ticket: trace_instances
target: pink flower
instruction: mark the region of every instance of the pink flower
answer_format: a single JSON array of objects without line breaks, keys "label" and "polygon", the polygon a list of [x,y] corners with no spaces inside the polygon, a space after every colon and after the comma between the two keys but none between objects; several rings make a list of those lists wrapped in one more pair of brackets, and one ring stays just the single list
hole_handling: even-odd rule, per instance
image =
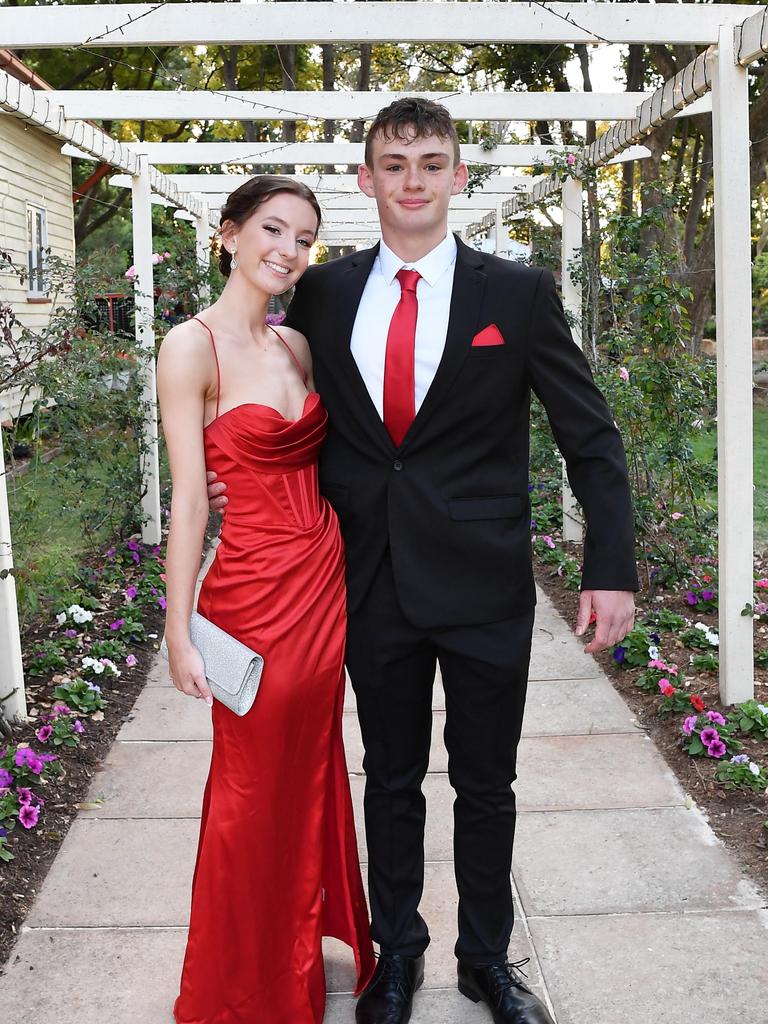
[{"label": "pink flower", "polygon": [[542,538],[549,549],[555,549],[556,545],[553,539],[550,535],[547,535]]},{"label": "pink flower", "polygon": [[129,654],[125,660],[125,664],[129,667],[133,667],[137,665],[137,659],[135,655]]},{"label": "pink flower", "polygon": [[719,738],[707,746],[707,755],[713,758],[722,758],[726,752],[726,746]]},{"label": "pink flower", "polygon": [[710,726],[703,729],[700,734],[700,737],[703,744],[708,747],[712,744],[720,740],[719,734],[716,728]]},{"label": "pink flower", "polygon": [[125,271],[124,277],[129,280],[133,280],[137,276],[137,272],[136,267],[132,265]]},{"label": "pink flower", "polygon": [[576,162],[576,157],[574,153],[569,153],[566,158],[566,162],[568,166],[573,166]]},{"label": "pink flower", "polygon": [[34,795],[32,791],[29,787],[18,787],[17,792],[18,800],[21,805],[30,805],[34,799]]},{"label": "pink flower", "polygon": [[171,258],[171,253],[167,251],[163,253],[164,258],[167,259]]},{"label": "pink flower", "polygon": [[629,372],[627,368],[622,366],[619,371],[620,378],[625,382],[629,382]]},{"label": "pink flower", "polygon": [[684,517],[684,514],[679,512],[675,512],[671,514],[671,519],[676,521]]},{"label": "pink flower", "polygon": [[768,589],[768,578],[765,578],[755,581],[755,587],[759,589]]},{"label": "pink flower", "polygon": [[84,728],[80,720],[75,720],[72,726],[73,731],[81,735],[84,731]]},{"label": "pink flower", "polygon": [[38,822],[40,810],[38,805],[25,804],[20,807],[19,814],[19,822],[27,829],[32,829]]},{"label": "pink flower", "polygon": [[690,736],[693,732],[697,722],[697,715],[686,717],[683,723],[682,729],[685,734]]},{"label": "pink flower", "polygon": [[723,726],[726,724],[724,717],[718,712],[713,710],[707,711],[707,718],[711,723]]},{"label": "pink flower", "polygon": [[52,727],[49,725],[45,725],[36,730],[36,736],[40,742],[46,742],[50,737],[52,733]]}]

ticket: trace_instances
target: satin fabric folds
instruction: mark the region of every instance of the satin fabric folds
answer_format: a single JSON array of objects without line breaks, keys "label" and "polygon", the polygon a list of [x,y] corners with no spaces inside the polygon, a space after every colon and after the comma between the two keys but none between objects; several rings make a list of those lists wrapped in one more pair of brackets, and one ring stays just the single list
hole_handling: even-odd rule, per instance
[{"label": "satin fabric folds", "polygon": [[200,592],[198,611],[265,657],[262,682],[252,709],[241,719],[219,702],[213,702],[213,755],[203,799],[201,827],[193,884],[190,926],[179,995],[173,1008],[176,1024],[322,1024],[326,997],[321,938],[334,936],[353,947],[357,970],[357,992],[369,981],[374,965],[366,902],[360,874],[342,732],[345,624],[344,556],[336,516],[318,492],[317,455],[326,432],[327,416],[317,394],[308,394],[301,417],[291,422],[266,405],[240,405],[216,418],[205,430],[206,463],[227,483],[229,499],[217,554]]}]

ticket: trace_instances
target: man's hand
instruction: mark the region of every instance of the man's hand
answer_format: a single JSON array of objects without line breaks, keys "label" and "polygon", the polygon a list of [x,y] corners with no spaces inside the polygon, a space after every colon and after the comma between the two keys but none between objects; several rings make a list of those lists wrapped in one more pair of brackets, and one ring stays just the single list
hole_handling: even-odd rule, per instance
[{"label": "man's hand", "polygon": [[206,473],[207,487],[207,491],[209,502],[209,507],[211,511],[223,511],[229,500],[224,493],[226,490],[226,484],[222,482],[216,482],[217,476],[216,472],[209,471]]},{"label": "man's hand", "polygon": [[613,646],[621,641],[633,627],[635,610],[633,593],[629,591],[586,590],[581,592],[575,632],[577,636],[582,636],[587,630],[594,611],[595,619],[595,636],[583,650],[587,653],[593,653]]}]

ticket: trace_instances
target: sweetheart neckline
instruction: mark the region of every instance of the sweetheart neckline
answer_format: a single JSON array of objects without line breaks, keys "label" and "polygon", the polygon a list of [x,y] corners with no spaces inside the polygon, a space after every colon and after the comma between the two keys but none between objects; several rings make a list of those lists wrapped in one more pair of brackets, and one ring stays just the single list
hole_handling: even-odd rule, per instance
[{"label": "sweetheart neckline", "polygon": [[232,413],[240,409],[249,407],[262,408],[272,412],[287,424],[294,425],[304,418],[308,400],[314,395],[318,395],[318,391],[309,391],[305,397],[301,414],[295,419],[290,419],[284,416],[280,411],[269,405],[263,403],[249,402],[241,403],[231,408],[220,414],[203,427],[203,433],[207,430],[215,423]]}]

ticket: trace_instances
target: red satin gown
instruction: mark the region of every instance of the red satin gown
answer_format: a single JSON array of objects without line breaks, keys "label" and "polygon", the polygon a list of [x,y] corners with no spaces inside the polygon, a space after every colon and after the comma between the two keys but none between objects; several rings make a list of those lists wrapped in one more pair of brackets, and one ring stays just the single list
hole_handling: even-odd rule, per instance
[{"label": "red satin gown", "polygon": [[318,491],[317,460],[328,418],[317,393],[309,393],[299,420],[289,421],[270,406],[246,403],[217,416],[204,430],[206,464],[227,483],[228,502],[220,543],[198,599],[199,612],[264,656],[264,671],[254,706],[242,718],[214,700],[212,761],[203,799],[200,835],[192,889],[191,917],[179,995],[173,1007],[176,1024],[321,1024],[326,995],[321,936],[334,936],[353,947],[359,993],[375,968],[367,908],[360,872],[342,733],[345,630],[344,556],[336,515]]}]

